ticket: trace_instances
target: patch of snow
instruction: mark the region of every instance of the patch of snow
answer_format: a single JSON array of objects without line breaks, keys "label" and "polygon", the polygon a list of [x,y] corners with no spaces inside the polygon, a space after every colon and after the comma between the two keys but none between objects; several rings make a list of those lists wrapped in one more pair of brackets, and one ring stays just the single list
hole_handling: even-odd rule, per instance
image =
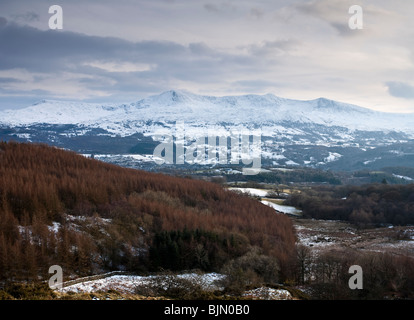
[{"label": "patch of snow", "polygon": [[271,168],[271,170],[281,171],[283,172],[294,171],[294,169],[286,168]]},{"label": "patch of snow", "polygon": [[363,162],[365,166],[366,165],[368,164],[376,161],[382,159],[382,157],[376,157],[372,160],[368,160]]},{"label": "patch of snow", "polygon": [[337,161],[341,156],[342,158],[342,155],[338,153],[329,152],[329,156],[324,159],[325,162],[330,162]]},{"label": "patch of snow", "polygon": [[289,206],[277,204],[273,202],[265,200],[261,200],[262,203],[275,209],[276,211],[281,212],[286,214],[299,215],[303,212],[302,211],[291,206]]},{"label": "patch of snow", "polygon": [[242,295],[245,297],[252,298],[250,299],[267,300],[292,300],[292,296],[288,290],[282,289],[277,289],[265,287],[261,287],[251,290],[247,291]]},{"label": "patch of snow", "polygon": [[287,158],[282,154],[276,154],[278,155],[273,155],[272,158],[276,160],[280,160],[285,159]]},{"label": "patch of snow", "polygon": [[285,162],[286,165],[297,166],[299,166],[299,164],[291,160],[289,160]]},{"label": "patch of snow", "polygon": [[52,225],[53,226],[48,226],[49,231],[53,232],[54,233],[58,233],[59,229],[61,225],[61,224],[57,222],[53,222]]},{"label": "patch of snow", "polygon": [[18,133],[15,135],[19,138],[26,139],[30,139],[31,137],[29,133]]},{"label": "patch of snow", "polygon": [[231,190],[235,190],[240,191],[247,194],[254,196],[264,197],[268,194],[269,190],[253,188],[240,188],[232,187],[228,189]]},{"label": "patch of snow", "polygon": [[393,174],[393,176],[401,179],[409,181],[413,181],[414,179],[410,177],[406,176],[404,176]]}]

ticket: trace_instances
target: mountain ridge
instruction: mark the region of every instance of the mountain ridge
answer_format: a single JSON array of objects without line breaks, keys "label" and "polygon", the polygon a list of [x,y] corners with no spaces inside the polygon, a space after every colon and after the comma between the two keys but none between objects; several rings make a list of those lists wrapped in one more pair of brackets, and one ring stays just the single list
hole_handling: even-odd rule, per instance
[{"label": "mountain ridge", "polygon": [[71,101],[43,100],[28,107],[17,110],[5,110],[0,122],[4,124],[21,125],[36,123],[75,124],[91,125],[98,128],[101,121],[107,126],[109,116],[113,122],[129,123],[133,121],[159,121],[172,122],[180,120],[191,123],[212,124],[220,122],[225,122],[237,124],[244,124],[253,122],[258,124],[277,123],[288,121],[306,123],[314,123],[333,126],[344,126],[351,129],[370,130],[385,130],[408,131],[414,134],[414,113],[404,114],[381,112],[358,106],[321,97],[313,100],[298,100],[283,98],[270,94],[258,95],[252,94],[233,96],[218,96],[198,95],[184,90],[169,90],[157,95],[153,95],[129,104],[109,104],[90,103]]}]

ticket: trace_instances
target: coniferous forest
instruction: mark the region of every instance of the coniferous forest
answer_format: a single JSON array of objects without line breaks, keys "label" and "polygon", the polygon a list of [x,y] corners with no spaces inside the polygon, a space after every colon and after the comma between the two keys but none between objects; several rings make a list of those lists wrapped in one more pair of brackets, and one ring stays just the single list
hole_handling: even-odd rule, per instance
[{"label": "coniferous forest", "polygon": [[217,271],[227,262],[242,256],[253,248],[260,248],[261,254],[272,258],[279,264],[281,277],[286,276],[289,271],[287,264],[295,249],[295,235],[291,220],[287,216],[275,213],[273,209],[245,196],[226,190],[219,185],[207,182],[123,168],[78,155],[73,152],[44,145],[1,142],[0,147],[0,279],[3,283],[13,281],[43,279],[49,277],[48,270],[51,265],[58,265],[62,267],[65,279],[75,276],[88,275],[113,270],[124,270],[134,272],[157,271],[161,269],[178,270],[195,268],[206,271]]}]

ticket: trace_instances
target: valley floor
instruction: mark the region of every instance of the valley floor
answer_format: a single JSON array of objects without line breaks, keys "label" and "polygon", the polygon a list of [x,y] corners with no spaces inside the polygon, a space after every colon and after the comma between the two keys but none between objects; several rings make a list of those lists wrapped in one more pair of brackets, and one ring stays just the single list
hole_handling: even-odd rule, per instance
[{"label": "valley floor", "polygon": [[376,228],[368,228],[360,229],[349,223],[343,221],[331,220],[321,220],[311,219],[293,218],[300,243],[310,248],[313,252],[317,253],[326,250],[345,248],[352,248],[360,251],[383,252],[387,252],[395,254],[403,254],[409,256],[414,257],[414,226],[392,226]]}]

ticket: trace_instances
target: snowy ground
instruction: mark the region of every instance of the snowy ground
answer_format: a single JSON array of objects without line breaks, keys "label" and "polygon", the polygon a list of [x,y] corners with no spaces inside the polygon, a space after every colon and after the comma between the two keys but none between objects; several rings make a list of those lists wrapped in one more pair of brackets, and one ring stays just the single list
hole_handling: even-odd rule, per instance
[{"label": "snowy ground", "polygon": [[292,296],[288,290],[282,289],[276,289],[265,287],[261,287],[251,290],[247,291],[242,295],[245,297],[252,298],[250,299],[267,300],[292,300]]},{"label": "snowy ground", "polygon": [[293,219],[298,238],[299,243],[311,248],[315,253],[334,248],[353,248],[359,250],[378,252],[388,251],[397,254],[402,254],[414,257],[414,226],[394,226],[366,229],[359,229],[349,223],[343,221],[331,220],[299,219]]},{"label": "snowy ground", "polygon": [[[156,276],[115,275],[113,275],[102,279],[86,281],[67,286],[60,290],[61,293],[70,293],[68,292],[80,293],[106,292],[109,290],[115,290],[123,294],[134,294],[137,287],[148,285],[154,280]],[[292,296],[289,291],[282,289],[276,289],[265,287],[261,287],[244,292],[243,296],[250,299],[267,300],[291,300]],[[177,277],[195,281],[199,284],[201,284],[205,290],[222,290],[218,282],[223,279],[223,275],[215,273],[198,274],[194,273],[187,273],[185,274],[177,275]]]},{"label": "snowy ground", "polygon": [[[147,276],[125,275],[114,275],[102,279],[92,280],[79,283],[64,287],[61,291],[64,293],[71,292],[79,293],[114,290],[118,291],[122,293],[127,293],[131,294],[135,293],[136,287],[147,285],[157,276]],[[201,284],[202,284],[205,290],[211,290],[220,289],[217,282],[222,279],[224,276],[216,273],[208,273],[200,275],[193,273],[188,273],[186,274],[178,275],[177,277],[196,281]]]}]

